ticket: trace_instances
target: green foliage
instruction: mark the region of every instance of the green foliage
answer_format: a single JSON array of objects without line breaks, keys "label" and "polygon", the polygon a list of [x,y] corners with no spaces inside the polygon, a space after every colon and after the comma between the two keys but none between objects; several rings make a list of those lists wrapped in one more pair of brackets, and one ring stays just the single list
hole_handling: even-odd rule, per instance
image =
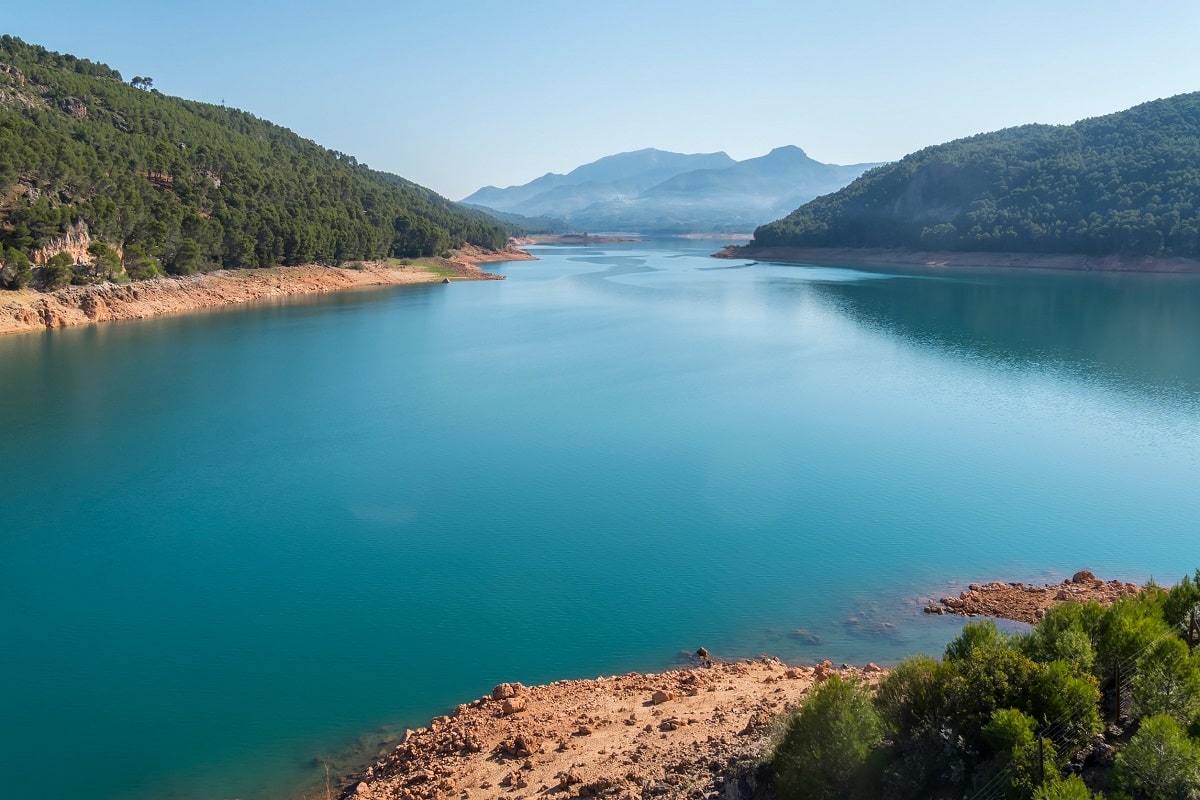
[{"label": "green foliage", "polygon": [[1095,797],[1084,782],[1079,776],[1073,775],[1065,779],[1054,777],[1033,791],[1032,800],[1094,800]]},{"label": "green foliage", "polygon": [[0,247],[0,286],[6,289],[17,290],[24,288],[29,284],[32,278],[32,269],[28,258],[25,254],[14,248],[9,248],[6,252]]},{"label": "green foliage", "polygon": [[82,284],[114,280],[123,270],[122,261],[118,253],[111,247],[101,242],[93,242],[88,248],[88,254],[92,260],[90,264],[80,264],[75,266],[72,282]]},{"label": "green foliage", "polygon": [[1195,612],[1200,615],[1200,570],[1196,570],[1195,579],[1186,576],[1176,585],[1169,590],[1163,604],[1163,614],[1169,625],[1180,625],[1189,622],[1191,614]]},{"label": "green foliage", "polygon": [[1007,796],[1015,798],[1029,798],[1045,773],[1053,774],[1056,755],[1053,743],[1044,738],[1040,744],[1035,731],[1037,726],[1033,718],[1015,709],[997,709],[982,730],[983,737],[990,749],[996,756],[992,764],[992,770],[984,775],[991,780],[1002,771],[1008,786]]},{"label": "green foliage", "polygon": [[155,259],[147,255],[142,247],[134,244],[126,248],[124,256],[124,268],[127,275],[133,280],[145,280],[160,276],[159,264]]},{"label": "green foliage", "polygon": [[1095,648],[1097,652],[1097,675],[1106,680],[1118,668],[1126,675],[1130,674],[1140,655],[1157,641],[1171,636],[1175,632],[1162,618],[1160,607],[1151,597],[1137,599],[1126,598],[1114,603],[1104,614],[1094,634]]},{"label": "green foliage", "polygon": [[42,287],[47,290],[52,290],[64,287],[71,282],[73,270],[73,262],[71,256],[63,251],[50,258],[41,271]]},{"label": "green foliage", "polygon": [[842,246],[958,250],[1200,257],[1200,92],[1143,104],[1126,111],[1065,126],[1029,125],[976,136],[921,150],[893,163],[870,171],[841,191],[815,199],[784,218],[755,230],[755,246]]},{"label": "green foliage", "polygon": [[[149,260],[178,272],[220,267],[261,267],[312,262],[330,264],[397,256],[429,256],[468,243],[491,249],[505,246],[508,230],[481,211],[461,207],[407,180],[371,170],[345,154],[329,151],[289,131],[241,111],[171,97],[125,84],[115,70],[4,36],[0,38],[0,61],[20,69],[21,76],[0,72],[0,96],[20,99],[0,104],[0,196],[15,198],[0,210],[0,247],[30,252],[55,240],[82,220],[93,238],[139,254],[133,273],[149,274]],[[151,79],[138,76],[138,86],[150,89]],[[80,280],[94,279],[83,269]]]},{"label": "green foliage", "polygon": [[922,800],[929,797],[994,797],[1084,800],[1093,797],[1082,780],[1061,778],[1068,760],[1087,749],[1102,729],[1102,683],[1110,691],[1118,667],[1143,719],[1140,730],[1118,757],[1109,786],[1135,799],[1200,798],[1200,744],[1188,737],[1200,734],[1200,659],[1181,638],[1183,630],[1167,623],[1167,616],[1187,607],[1196,582],[1185,581],[1170,591],[1150,589],[1105,608],[1095,603],[1053,607],[1033,630],[1024,635],[1005,635],[991,621],[968,623],[948,646],[941,662],[922,655],[900,662],[881,683],[874,699],[878,728],[886,738],[877,749],[864,745],[849,752],[847,741],[876,742],[876,734],[854,738],[835,733],[851,702],[832,696],[805,706],[810,715],[802,726],[795,720],[775,755],[782,796],[811,797],[879,796],[888,800]]},{"label": "green foliage", "polygon": [[900,739],[910,739],[920,732],[930,730],[940,725],[945,715],[942,707],[941,664],[928,656],[913,656],[896,665],[881,683],[875,697],[876,705],[888,735]]},{"label": "green foliage", "polygon": [[867,688],[860,684],[834,676],[815,689],[796,714],[775,752],[773,761],[779,797],[819,800],[873,795],[864,785],[867,762],[881,742],[882,725]]},{"label": "green foliage", "polygon": [[176,275],[187,275],[194,274],[203,267],[203,260],[199,243],[192,239],[184,239],[179,245],[170,264],[169,272]]},{"label": "green foliage", "polygon": [[1200,657],[1193,653],[1183,641],[1173,636],[1155,641],[1138,660],[1136,673],[1131,681],[1134,701],[1139,711],[1146,716],[1168,715],[1181,725],[1187,725],[1200,714]]},{"label": "green foliage", "polygon": [[1085,616],[1094,613],[1102,613],[1100,607],[1093,603],[1091,608],[1076,603],[1068,603],[1049,608],[1044,617],[1031,632],[1018,641],[1023,652],[1032,659],[1041,663],[1065,661],[1081,672],[1090,672],[1094,669],[1096,660],[1095,651],[1085,625]]},{"label": "green foliage", "polygon": [[1184,730],[1169,716],[1161,715],[1146,718],[1127,746],[1117,754],[1113,774],[1115,785],[1141,800],[1190,800],[1200,795],[1200,745],[1188,738]]}]

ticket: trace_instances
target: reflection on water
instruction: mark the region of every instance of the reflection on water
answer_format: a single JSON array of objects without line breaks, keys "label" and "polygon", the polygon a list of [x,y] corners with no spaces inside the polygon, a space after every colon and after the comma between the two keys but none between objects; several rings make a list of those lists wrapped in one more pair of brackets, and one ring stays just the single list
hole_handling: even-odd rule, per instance
[{"label": "reflection on water", "polygon": [[[881,662],[941,649],[962,621],[921,615],[922,596],[955,592],[951,580],[1053,580],[1085,567],[1109,577],[1170,579],[1192,571],[1200,455],[1196,278],[850,269],[714,262],[717,243],[673,242],[539,250],[544,260],[500,265],[508,281],[399,288],[0,340],[0,464],[12,465],[0,514],[0,604],[6,611],[0,664],[0,731],[0,768],[14,797],[43,794],[47,774],[64,796],[127,798],[287,797],[305,780],[320,792],[322,754],[379,747],[392,727],[416,726],[504,680],[539,681],[672,666],[679,651]],[[63,741],[86,741],[61,773]]]},{"label": "reflection on water", "polygon": [[1200,391],[1200,277],[1188,275],[1104,274],[1064,274],[1051,272],[965,270],[947,277],[930,274],[898,276],[886,281],[814,281],[812,289],[836,302],[838,308],[859,322],[921,345],[946,349],[1005,363],[1044,369],[1065,369],[1123,386],[1165,391],[1193,399]]}]

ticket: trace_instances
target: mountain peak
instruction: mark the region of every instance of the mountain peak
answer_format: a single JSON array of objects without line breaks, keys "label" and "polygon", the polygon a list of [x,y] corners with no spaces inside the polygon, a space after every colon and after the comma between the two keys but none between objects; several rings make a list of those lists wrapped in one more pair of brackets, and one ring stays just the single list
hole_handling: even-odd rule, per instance
[{"label": "mountain peak", "polygon": [[798,146],[792,145],[786,145],[773,148],[768,154],[768,157],[788,156],[808,158],[806,152]]}]

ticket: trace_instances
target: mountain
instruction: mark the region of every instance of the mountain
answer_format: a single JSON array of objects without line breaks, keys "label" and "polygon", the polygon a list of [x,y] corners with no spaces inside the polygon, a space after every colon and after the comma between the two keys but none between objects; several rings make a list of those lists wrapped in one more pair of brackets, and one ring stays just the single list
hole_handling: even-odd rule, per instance
[{"label": "mountain", "polygon": [[[118,276],[147,277],[164,272],[184,273],[219,267],[253,267],[312,262],[334,264],[357,259],[435,254],[464,243],[495,249],[506,244],[506,227],[480,211],[459,206],[403,178],[369,169],[352,157],[323,148],[290,131],[242,111],[167,96],[151,88],[153,79],[136,77],[127,85],[115,69],[3,36],[0,40],[0,255],[9,284],[29,281],[28,260],[43,262],[61,250],[100,267],[67,275],[77,282]],[[14,277],[14,264],[24,269],[24,278]]]},{"label": "mountain", "polygon": [[757,229],[751,247],[856,247],[1108,255],[1200,257],[1200,92],[1141,104],[1128,110],[1063,126],[1028,125],[970,137],[921,150],[897,162],[872,170],[840,191],[811,201],[787,216]]},{"label": "mountain", "polygon": [[463,203],[533,217],[561,218],[595,204],[635,197],[642,191],[676,175],[689,171],[729,167],[737,163],[724,152],[705,154],[680,154],[648,148],[642,150],[611,155],[577,168],[566,174],[549,173],[524,185],[501,189],[490,186],[481,189],[464,199]]},{"label": "mountain", "polygon": [[685,155],[650,149],[609,156],[576,169],[566,175],[548,174],[527,184],[503,189],[488,186],[465,198],[464,203],[507,212],[562,219],[576,229],[657,232],[746,231],[765,220],[775,217],[820,194],[841,188],[872,165],[843,166],[824,164],[809,158],[799,147],[780,147],[761,157],[738,162],[723,153]]}]

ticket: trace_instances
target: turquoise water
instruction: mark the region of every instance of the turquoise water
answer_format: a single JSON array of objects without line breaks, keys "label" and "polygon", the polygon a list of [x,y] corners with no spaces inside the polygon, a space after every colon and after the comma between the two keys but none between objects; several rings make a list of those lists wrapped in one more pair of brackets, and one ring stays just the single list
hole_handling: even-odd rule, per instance
[{"label": "turquoise water", "polygon": [[0,339],[0,609],[0,773],[11,796],[126,798],[271,798],[313,790],[321,762],[385,726],[416,725],[505,679],[529,682],[668,667],[699,645],[727,658],[769,652],[792,660],[887,661],[942,646],[958,623],[920,615],[917,599],[977,578],[1056,579],[1084,567],[1106,576],[1172,581],[1200,565],[1196,539],[1200,499],[1200,278],[1171,276],[863,270],[714,261],[715,243],[678,241],[581,249],[540,247],[541,261],[502,265],[507,281],[355,292],[281,304]]}]

